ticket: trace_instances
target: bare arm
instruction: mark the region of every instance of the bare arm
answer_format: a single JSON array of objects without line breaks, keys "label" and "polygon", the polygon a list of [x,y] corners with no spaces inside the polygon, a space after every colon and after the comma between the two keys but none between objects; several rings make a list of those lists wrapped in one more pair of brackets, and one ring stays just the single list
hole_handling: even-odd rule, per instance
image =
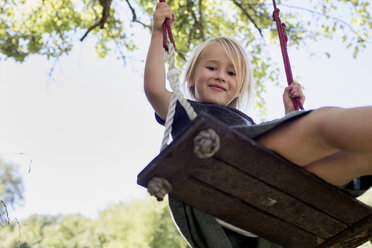
[{"label": "bare arm", "polygon": [[155,11],[153,17],[153,28],[149,50],[147,56],[145,67],[144,80],[144,88],[146,96],[156,113],[163,119],[165,119],[168,111],[169,101],[170,103],[171,92],[168,91],[165,86],[166,81],[165,76],[164,50],[162,43],[163,42],[162,25],[165,19],[169,18],[171,25],[175,20],[175,16],[170,9],[166,3],[158,3]]}]

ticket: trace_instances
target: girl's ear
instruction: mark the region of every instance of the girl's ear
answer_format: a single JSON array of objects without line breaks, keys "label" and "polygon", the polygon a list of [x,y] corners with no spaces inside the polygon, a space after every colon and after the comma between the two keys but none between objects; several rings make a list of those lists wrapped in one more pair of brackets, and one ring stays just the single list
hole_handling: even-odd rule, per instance
[{"label": "girl's ear", "polygon": [[189,87],[194,87],[195,85],[195,84],[194,80],[192,80],[188,83]]}]

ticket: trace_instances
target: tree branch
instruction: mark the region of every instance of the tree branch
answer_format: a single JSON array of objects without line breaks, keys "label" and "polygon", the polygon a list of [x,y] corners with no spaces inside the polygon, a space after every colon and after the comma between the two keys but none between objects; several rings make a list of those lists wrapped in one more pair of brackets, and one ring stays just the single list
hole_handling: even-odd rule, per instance
[{"label": "tree branch", "polygon": [[85,33],[80,40],[82,42],[90,32],[92,30],[98,26],[102,25],[101,24],[101,19],[99,20],[90,27],[89,28]]},{"label": "tree branch", "polygon": [[109,17],[110,13],[110,9],[112,1],[113,0],[100,0],[99,2],[103,9],[102,10],[101,18],[89,28],[80,40],[82,42],[86,37],[89,33],[89,32],[98,26],[100,26],[101,29],[103,29],[108,17]]},{"label": "tree branch", "polygon": [[[60,57],[65,53],[67,53],[66,51],[71,47],[73,46],[71,42],[72,38],[71,37],[70,42],[68,40],[66,44],[65,42],[65,45],[55,57],[53,64],[49,71],[48,75],[48,79],[46,83],[46,87],[48,87],[53,78],[52,78],[54,71],[55,67],[59,61]],[[32,159],[30,164],[31,165],[32,163]],[[29,172],[31,168],[30,166],[29,170]],[[23,152],[22,154],[24,155]]]},{"label": "tree branch", "polygon": [[313,14],[321,16],[332,19],[338,22],[340,22],[344,24],[350,28],[355,34],[357,31],[353,29],[353,27],[347,22],[339,18],[330,16],[326,14],[309,9],[301,7],[289,5],[283,4],[281,4],[281,6],[289,8],[296,9],[312,13]]},{"label": "tree branch", "polygon": [[[317,15],[324,17],[329,18],[337,22],[341,23],[345,25],[355,34],[359,31],[356,31],[351,24],[344,20],[337,17],[335,17],[319,12],[306,8],[295,6],[283,4],[280,5],[284,7],[285,7],[299,10],[308,12],[312,14]],[[365,42],[372,44],[371,43],[371,42],[367,40]]]},{"label": "tree branch", "polygon": [[130,9],[132,13],[132,22],[136,22],[142,25],[147,28],[151,28],[151,26],[144,23],[138,20],[137,17],[135,10],[129,1],[130,0],[124,0],[127,2],[128,6]]},{"label": "tree branch", "polygon": [[6,205],[4,201],[2,200],[0,200],[0,201],[4,208],[4,210],[5,215],[6,219],[4,220],[2,215],[4,214],[2,213],[3,211],[1,208],[0,211],[0,225],[7,224],[11,223],[10,222],[10,220],[8,210]]},{"label": "tree branch", "polygon": [[[195,27],[190,30],[190,34],[189,38],[190,36],[189,45],[191,41],[191,38],[197,38],[197,34],[198,29],[200,32],[200,34],[199,39],[200,37],[203,41],[205,37],[204,34],[204,26],[203,21],[202,10],[200,4],[202,4],[202,2],[203,1],[199,0],[199,14],[200,18],[197,17],[195,11],[192,11],[192,9],[194,5],[193,1],[189,0],[187,2],[187,8],[191,14],[191,15],[193,19],[193,25]],[[193,34],[194,36],[194,37],[192,36]]]},{"label": "tree branch", "polygon": [[232,0],[232,1],[243,13],[253,24],[258,31],[261,37],[263,37],[262,30],[262,29],[258,27],[258,26],[253,19],[242,5],[242,4],[235,0]]},{"label": "tree branch", "polygon": [[118,43],[116,39],[113,39],[114,42],[116,46],[118,52],[119,52],[124,65],[125,67],[126,65],[126,59],[125,54],[121,51],[121,47],[119,43]]},{"label": "tree branch", "polygon": [[200,25],[201,38],[204,40],[205,39],[204,24],[202,8],[203,2],[202,4],[202,0],[199,0],[199,9],[200,21],[199,25]]},{"label": "tree branch", "polygon": [[179,57],[180,57],[185,61],[186,61],[186,57],[185,57],[184,53],[176,49],[176,51]]}]

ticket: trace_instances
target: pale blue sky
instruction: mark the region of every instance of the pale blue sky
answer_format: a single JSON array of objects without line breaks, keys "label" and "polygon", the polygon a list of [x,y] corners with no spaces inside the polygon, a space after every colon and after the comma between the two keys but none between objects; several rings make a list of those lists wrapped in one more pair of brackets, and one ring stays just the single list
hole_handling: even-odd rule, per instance
[{"label": "pale blue sky", "polygon": [[[48,84],[48,74],[53,62],[37,56],[32,56],[23,64],[15,63],[10,60],[0,62],[0,113],[2,117],[0,124],[0,158],[20,165],[25,184],[25,206],[9,210],[10,218],[25,218],[32,214],[69,214],[78,213],[92,217],[111,204],[145,198],[147,195],[144,189],[136,184],[137,175],[159,151],[163,132],[163,128],[155,122],[153,111],[147,101],[143,91],[143,61],[146,55],[150,34],[139,32],[137,34],[139,48],[125,66],[122,61],[113,58],[97,59],[94,54],[93,41],[89,38],[82,43],[76,42],[70,55],[62,57],[55,67],[52,81]],[[362,52],[356,61],[352,57],[352,50],[345,50],[345,45],[338,40],[308,43],[307,50],[320,53],[312,57],[306,52],[293,49],[289,51],[294,76],[305,88],[306,102],[304,106],[307,109],[330,105],[348,107],[372,104],[372,46]],[[265,96],[267,104],[267,119],[277,118],[284,114],[281,96],[283,88],[268,86]],[[283,68],[279,47],[275,47],[272,51],[273,59]],[[333,55],[329,60],[322,54],[327,50]],[[30,158],[32,162],[31,172],[28,173]],[[286,85],[283,72],[282,85]]]}]

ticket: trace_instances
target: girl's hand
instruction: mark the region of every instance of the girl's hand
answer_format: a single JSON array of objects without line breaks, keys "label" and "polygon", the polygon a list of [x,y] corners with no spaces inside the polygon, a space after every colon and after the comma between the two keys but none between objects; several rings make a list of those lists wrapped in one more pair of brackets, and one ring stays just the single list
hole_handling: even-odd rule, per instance
[{"label": "girl's hand", "polygon": [[295,111],[294,105],[293,104],[292,99],[299,96],[301,104],[303,105],[305,101],[305,97],[301,88],[301,85],[295,81],[289,86],[285,88],[283,95],[283,101],[285,110],[285,114]]},{"label": "girl's hand", "polygon": [[166,19],[169,19],[170,25],[171,25],[175,22],[176,18],[174,13],[172,12],[170,8],[165,1],[157,4],[156,9],[153,15],[153,33],[158,32],[162,32],[162,25]]}]

